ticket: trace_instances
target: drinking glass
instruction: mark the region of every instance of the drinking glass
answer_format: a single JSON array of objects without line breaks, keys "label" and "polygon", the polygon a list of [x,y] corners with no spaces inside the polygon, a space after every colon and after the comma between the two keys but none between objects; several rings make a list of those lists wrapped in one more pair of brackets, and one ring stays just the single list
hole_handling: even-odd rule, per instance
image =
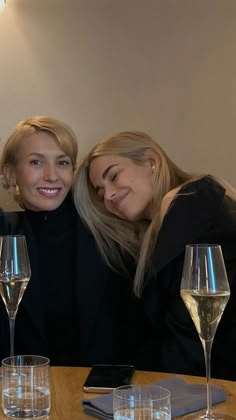
[{"label": "drinking glass", "polygon": [[113,392],[113,412],[114,420],[151,420],[155,419],[164,420],[171,420],[171,410],[170,391],[162,387],[155,385],[145,385],[141,386],[135,385],[126,385],[116,388]]},{"label": "drinking glass", "polygon": [[12,236],[0,236],[0,293],[4,302],[9,317],[10,335],[10,355],[14,356],[14,338],[15,320],[18,308],[31,275],[30,263],[29,260],[27,246],[25,237],[22,235],[14,235]]},{"label": "drinking glass", "polygon": [[220,245],[202,245],[196,244],[186,246],[184,264],[181,285],[181,296],[190,314],[198,333],[203,347],[205,360],[207,387],[207,406],[206,413],[201,418],[208,420],[222,419],[227,418],[224,416],[217,417],[213,412],[212,407],[210,380],[211,364],[211,352],[213,340],[220,320],[230,296],[230,291],[222,253]]},{"label": "drinking glass", "polygon": [[5,415],[11,418],[24,419],[41,418],[49,415],[50,408],[50,362],[48,358],[42,356],[32,355],[18,355],[20,356],[9,357],[2,360],[2,407]]}]

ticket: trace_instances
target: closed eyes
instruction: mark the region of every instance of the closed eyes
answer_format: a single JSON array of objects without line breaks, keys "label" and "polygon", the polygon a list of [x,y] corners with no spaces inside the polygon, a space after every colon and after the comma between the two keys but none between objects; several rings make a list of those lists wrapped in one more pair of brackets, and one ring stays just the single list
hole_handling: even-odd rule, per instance
[{"label": "closed eyes", "polygon": [[[98,197],[101,201],[104,200],[104,188],[99,186],[98,185],[95,189],[96,193]],[[118,171],[114,173],[112,173],[111,170],[108,176],[106,174],[107,178],[107,181],[105,182],[109,181],[108,182],[112,183],[116,180],[119,173],[119,171]]]},{"label": "closed eyes", "polygon": [[116,180],[118,173],[117,173],[113,175],[112,175],[110,179],[111,181],[112,182]]}]

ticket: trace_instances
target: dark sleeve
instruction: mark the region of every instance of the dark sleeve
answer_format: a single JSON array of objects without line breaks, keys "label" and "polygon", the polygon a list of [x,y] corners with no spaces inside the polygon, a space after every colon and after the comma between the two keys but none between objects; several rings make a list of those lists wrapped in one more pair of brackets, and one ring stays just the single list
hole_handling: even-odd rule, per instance
[{"label": "dark sleeve", "polygon": [[[180,288],[183,264],[184,258],[184,254],[180,254],[172,263],[167,265],[156,281],[161,283],[160,287],[161,303],[163,309],[162,320],[162,331],[159,337],[162,337],[159,343],[162,349],[160,359],[162,360],[160,369],[167,372],[188,374],[200,376],[205,376],[205,366],[202,346],[194,324],[180,296]],[[236,257],[233,259],[226,259],[225,263],[231,290],[231,296],[218,327],[213,344],[212,351],[212,361],[211,365],[212,377],[220,378],[230,380],[236,380],[236,307]],[[157,319],[157,331],[159,328],[159,324]]]},{"label": "dark sleeve", "polygon": [[236,312],[236,243],[236,237],[235,237],[233,246],[234,250],[234,257],[225,252],[225,264],[231,291],[231,295],[216,332],[212,350],[212,376],[226,378],[229,380],[236,380]]},{"label": "dark sleeve", "polygon": [[155,261],[157,269],[157,275],[156,280],[159,284],[163,314],[162,345],[162,369],[178,373],[185,373],[199,375],[204,375],[204,361],[201,343],[189,314],[180,296],[180,287],[184,258],[185,245],[192,243],[219,243],[222,249],[231,290],[231,296],[216,333],[212,351],[212,376],[222,378],[236,380],[236,275],[236,212],[235,202],[228,200],[222,187],[208,176],[185,187],[174,201],[165,218],[157,243],[155,254]]},{"label": "dark sleeve", "polygon": [[205,177],[201,179],[190,183],[183,187],[171,205],[164,219],[157,241],[154,257],[154,262],[157,272],[179,255],[185,250],[185,245],[188,244],[207,241],[211,242],[210,234],[220,211],[225,195],[225,189],[218,184],[210,177]]}]

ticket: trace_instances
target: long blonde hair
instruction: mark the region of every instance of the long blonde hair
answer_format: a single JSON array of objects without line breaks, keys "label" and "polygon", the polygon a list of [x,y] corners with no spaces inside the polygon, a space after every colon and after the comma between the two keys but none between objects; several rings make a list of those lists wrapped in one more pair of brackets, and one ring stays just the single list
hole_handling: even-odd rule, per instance
[{"label": "long blonde hair", "polygon": [[[179,186],[189,182],[202,176],[188,173],[182,170],[171,160],[160,146],[148,135],[142,132],[130,131],[125,132],[120,132],[99,142],[91,151],[80,165],[75,178],[74,189],[74,194],[75,204],[80,215],[94,236],[100,251],[107,264],[112,268],[125,269],[124,260],[124,256],[128,253],[134,259],[137,266],[134,281],[134,293],[140,297],[143,287],[145,273],[150,272],[152,266],[151,261],[156,241],[161,225],[161,219],[160,210],[163,197],[171,190]],[[111,155],[119,155],[130,159],[138,164],[142,164],[146,159],[145,153],[148,149],[152,149],[158,154],[159,160],[158,168],[155,174],[153,189],[153,207],[156,211],[153,220],[149,221],[130,222],[121,219],[107,211],[103,203],[99,198],[89,179],[89,170],[91,161],[98,156]]]},{"label": "long blonde hair", "polygon": [[13,192],[13,196],[16,202],[23,208],[24,207],[19,190],[15,185],[13,186],[11,181],[8,176],[8,167],[16,167],[18,160],[18,152],[22,139],[27,137],[36,132],[46,132],[52,135],[55,139],[58,145],[67,156],[69,156],[75,170],[78,150],[78,145],[76,137],[72,129],[65,123],[53,118],[45,116],[34,116],[28,119],[20,121],[7,139],[2,152],[0,162],[0,171],[2,184],[5,189]]}]

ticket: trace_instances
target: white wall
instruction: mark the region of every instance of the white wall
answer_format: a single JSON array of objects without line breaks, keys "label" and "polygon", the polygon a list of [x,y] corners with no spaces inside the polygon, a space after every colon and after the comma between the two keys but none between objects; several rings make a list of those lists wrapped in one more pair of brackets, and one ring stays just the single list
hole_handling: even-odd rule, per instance
[{"label": "white wall", "polygon": [[155,136],[175,161],[186,169],[206,171],[220,175],[236,186],[236,114],[236,0],[7,0],[6,8],[0,13],[0,138],[5,139],[18,121],[35,114],[50,115],[68,122],[78,135],[81,157],[101,138],[118,130],[132,129],[145,131]]}]

